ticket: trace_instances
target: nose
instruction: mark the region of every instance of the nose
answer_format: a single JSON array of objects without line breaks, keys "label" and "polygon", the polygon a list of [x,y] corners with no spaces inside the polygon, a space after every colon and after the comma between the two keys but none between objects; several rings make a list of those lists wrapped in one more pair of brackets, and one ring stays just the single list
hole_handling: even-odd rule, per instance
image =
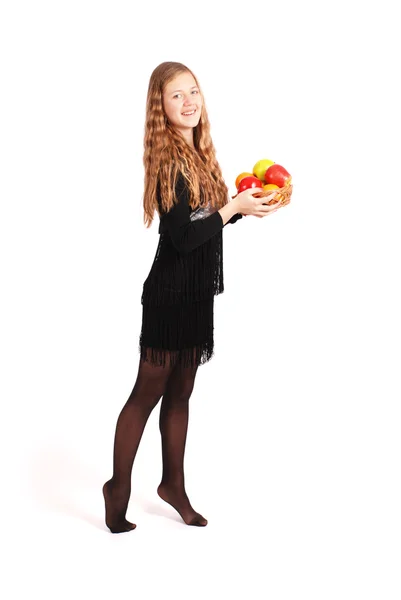
[{"label": "nose", "polygon": [[184,102],[184,106],[191,106],[193,103],[193,96],[189,95],[190,96],[186,96]]}]

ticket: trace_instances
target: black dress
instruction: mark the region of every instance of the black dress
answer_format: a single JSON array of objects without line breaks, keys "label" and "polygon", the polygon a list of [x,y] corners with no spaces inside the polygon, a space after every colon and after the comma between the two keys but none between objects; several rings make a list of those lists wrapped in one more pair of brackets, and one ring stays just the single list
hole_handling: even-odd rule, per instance
[{"label": "black dress", "polygon": [[[159,229],[160,236],[154,260],[149,273],[143,285],[141,301],[143,310],[139,349],[141,358],[155,365],[178,364],[185,366],[201,365],[210,360],[214,353],[213,322],[214,296],[224,292],[223,269],[223,246],[222,231],[225,225],[219,211],[210,204],[194,210],[189,206],[189,194],[185,178],[179,173],[175,189],[177,202],[167,213],[161,214]],[[243,216],[237,213],[226,223],[234,223]],[[157,193],[159,206],[161,206],[158,186]]]}]

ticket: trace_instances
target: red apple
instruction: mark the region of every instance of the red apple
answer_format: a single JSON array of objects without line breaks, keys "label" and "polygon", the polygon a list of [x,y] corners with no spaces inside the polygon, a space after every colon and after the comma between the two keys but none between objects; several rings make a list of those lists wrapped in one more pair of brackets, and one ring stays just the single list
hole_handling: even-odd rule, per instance
[{"label": "red apple", "polygon": [[257,177],[251,176],[247,176],[249,177],[244,177],[240,182],[238,188],[238,193],[240,193],[246,190],[246,189],[257,188],[262,188],[263,184]]},{"label": "red apple", "polygon": [[286,169],[282,166],[278,164],[272,164],[266,171],[265,176],[265,180],[267,184],[274,184],[280,187],[284,187],[287,183],[289,184],[291,180],[291,176]]}]

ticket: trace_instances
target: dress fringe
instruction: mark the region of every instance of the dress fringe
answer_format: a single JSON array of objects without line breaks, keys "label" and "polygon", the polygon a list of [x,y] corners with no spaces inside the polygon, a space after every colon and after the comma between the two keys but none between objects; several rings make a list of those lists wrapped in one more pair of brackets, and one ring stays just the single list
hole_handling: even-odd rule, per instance
[{"label": "dress fringe", "polygon": [[214,355],[213,345],[208,347],[206,344],[201,346],[197,346],[193,348],[178,350],[180,351],[171,351],[163,349],[144,347],[140,347],[140,358],[155,366],[169,366],[173,367],[177,364],[185,368],[202,365],[209,361]]},{"label": "dress fringe", "polygon": [[214,354],[214,344],[213,333],[214,329],[213,314],[214,298],[193,303],[171,306],[154,307],[143,303],[143,313],[142,326],[139,344],[139,351],[142,359],[154,365],[161,366],[180,364],[185,367],[204,364],[210,360]]}]

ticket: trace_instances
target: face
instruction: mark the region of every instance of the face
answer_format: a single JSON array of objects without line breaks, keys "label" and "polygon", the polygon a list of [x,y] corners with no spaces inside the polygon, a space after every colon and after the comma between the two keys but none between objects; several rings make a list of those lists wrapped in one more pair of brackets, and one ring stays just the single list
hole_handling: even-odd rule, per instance
[{"label": "face", "polygon": [[[163,95],[163,104],[168,119],[173,126],[182,133],[185,139],[192,145],[193,135],[193,128],[199,123],[202,105],[201,93],[191,73],[183,72],[178,75],[166,85]],[[187,116],[183,114],[192,112],[195,110],[194,114]]]}]

